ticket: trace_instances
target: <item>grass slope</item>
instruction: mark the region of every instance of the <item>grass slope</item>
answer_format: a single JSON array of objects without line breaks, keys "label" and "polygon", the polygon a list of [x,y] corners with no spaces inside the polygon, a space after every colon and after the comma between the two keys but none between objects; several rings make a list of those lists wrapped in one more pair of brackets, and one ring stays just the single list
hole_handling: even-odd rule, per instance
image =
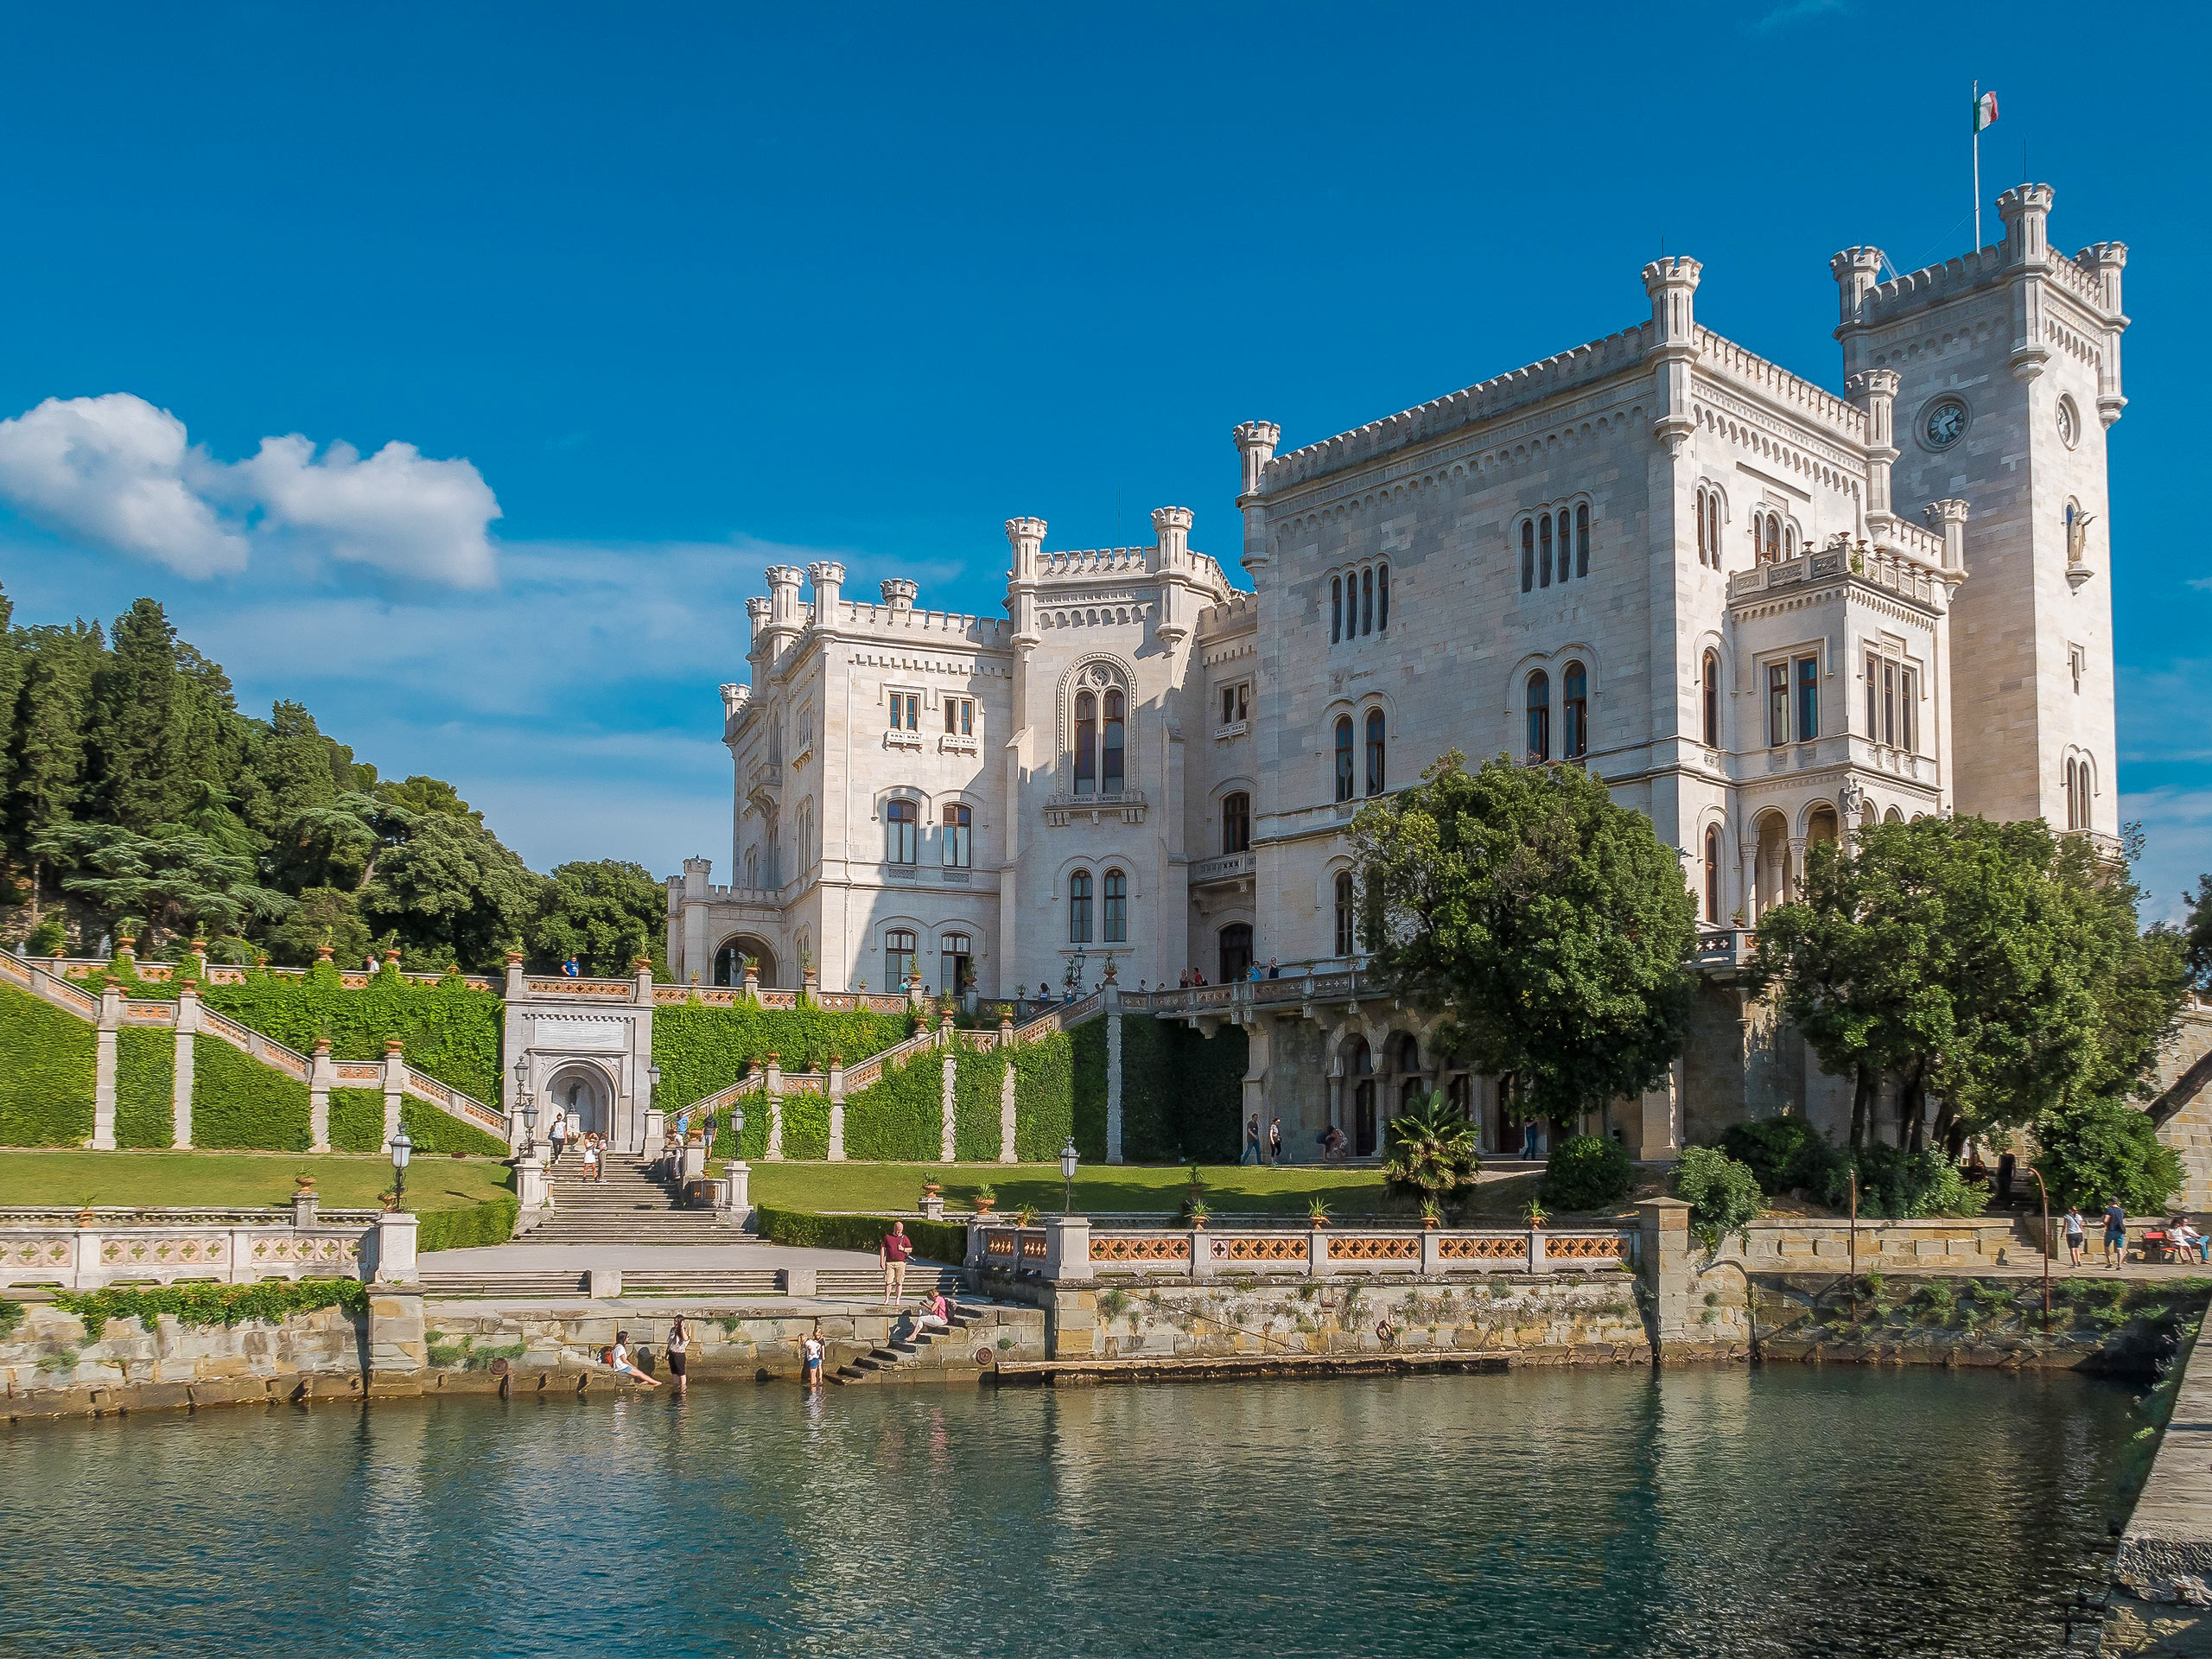
[{"label": "grass slope", "polygon": [[[0,1204],[32,1205],[289,1206],[297,1173],[314,1173],[320,1203],[332,1209],[373,1208],[393,1182],[390,1161],[379,1155],[198,1152],[87,1152],[73,1151],[15,1151],[0,1161]],[[410,1210],[424,1212],[460,1208],[511,1195],[506,1168],[492,1160],[416,1159],[410,1165],[407,1192]]]}]

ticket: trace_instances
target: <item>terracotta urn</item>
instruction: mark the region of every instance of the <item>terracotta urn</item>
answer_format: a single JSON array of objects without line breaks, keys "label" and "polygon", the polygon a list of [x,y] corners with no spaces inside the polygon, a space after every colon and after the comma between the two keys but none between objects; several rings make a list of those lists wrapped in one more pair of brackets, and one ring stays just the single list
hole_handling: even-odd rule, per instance
[{"label": "terracotta urn", "polygon": [[296,1189],[302,1193],[315,1192],[317,1183],[317,1178],[312,1174],[298,1174],[295,1179]]},{"label": "terracotta urn", "polygon": [[973,1213],[980,1217],[992,1215],[996,1200],[979,1198],[972,1200]]}]

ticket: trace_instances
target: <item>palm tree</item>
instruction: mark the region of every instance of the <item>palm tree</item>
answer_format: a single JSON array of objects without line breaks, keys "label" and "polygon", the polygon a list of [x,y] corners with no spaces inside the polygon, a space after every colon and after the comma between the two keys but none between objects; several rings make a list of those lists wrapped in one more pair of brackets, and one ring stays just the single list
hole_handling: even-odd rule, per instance
[{"label": "palm tree", "polygon": [[1389,1120],[1384,1173],[1392,1192],[1439,1201],[1472,1184],[1480,1166],[1474,1125],[1448,1097],[1433,1093],[1417,1098],[1400,1115]]}]

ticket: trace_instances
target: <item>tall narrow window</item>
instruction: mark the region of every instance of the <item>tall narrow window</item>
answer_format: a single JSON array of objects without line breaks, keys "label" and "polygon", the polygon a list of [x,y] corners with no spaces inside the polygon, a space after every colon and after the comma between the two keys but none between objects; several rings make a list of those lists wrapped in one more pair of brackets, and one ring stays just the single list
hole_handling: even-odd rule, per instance
[{"label": "tall narrow window", "polygon": [[1880,660],[1878,655],[1869,652],[1866,663],[1865,698],[1866,734],[1870,741],[1878,741],[1879,738],[1878,716],[1878,681],[1880,671]]},{"label": "tall narrow window", "polygon": [[1523,520],[1522,526],[1521,590],[1525,594],[1533,590],[1535,566],[1535,546],[1534,524],[1532,520]]},{"label": "tall narrow window", "polygon": [[1785,524],[1783,530],[1783,554],[1784,557],[1794,557],[1796,550],[1795,525]]},{"label": "tall narrow window", "polygon": [[1389,568],[1386,563],[1377,567],[1377,632],[1387,632],[1389,618]]},{"label": "tall narrow window", "polygon": [[1586,671],[1580,662],[1570,663],[1562,674],[1562,705],[1561,754],[1565,760],[1580,759],[1587,753]]},{"label": "tall narrow window", "polygon": [[1765,522],[1765,536],[1764,556],[1767,561],[1775,562],[1781,556],[1780,521],[1777,517],[1769,514]]},{"label": "tall narrow window", "polygon": [[1558,517],[1559,554],[1558,572],[1559,580],[1563,584],[1569,579],[1571,569],[1571,519],[1569,512],[1563,508]]},{"label": "tall narrow window", "polygon": [[1796,664],[1796,738],[1799,742],[1814,741],[1819,735],[1818,700],[1818,658],[1810,656],[1798,658]]},{"label": "tall narrow window", "polygon": [[1899,676],[1900,695],[1899,746],[1907,753],[1917,753],[1916,708],[1917,696],[1916,671],[1908,666],[1901,669]]},{"label": "tall narrow window", "polygon": [[1118,690],[1108,690],[1103,696],[1104,714],[1102,768],[1102,793],[1118,794],[1122,791],[1124,779],[1124,743],[1123,694]]},{"label": "tall narrow window", "polygon": [[1719,832],[1717,826],[1708,826],[1704,839],[1703,876],[1705,920],[1709,924],[1718,924],[1719,920]]},{"label": "tall narrow window", "polygon": [[1355,918],[1354,881],[1349,871],[1341,871],[1334,877],[1334,954],[1339,958],[1351,957],[1354,952]]},{"label": "tall narrow window", "polygon": [[893,690],[889,695],[890,729],[918,732],[919,694]]},{"label": "tall narrow window", "polygon": [[1709,562],[1714,569],[1721,568],[1721,550],[1719,495],[1717,492],[1708,492],[1706,498],[1707,543]]},{"label": "tall narrow window", "polygon": [[1343,579],[1339,576],[1331,578],[1331,644],[1338,644],[1343,637]]},{"label": "tall narrow window", "polygon": [[944,728],[947,734],[966,736],[973,734],[973,700],[969,698],[947,697],[944,703],[945,720]]},{"label": "tall narrow window", "polygon": [[962,932],[950,932],[943,936],[940,942],[940,990],[949,994],[957,994],[966,989],[972,980],[970,936]]},{"label": "tall narrow window", "polygon": [[1092,941],[1092,879],[1089,872],[1079,869],[1071,874],[1070,880],[1069,939],[1071,944],[1088,944]]},{"label": "tall narrow window", "polygon": [[1105,944],[1127,942],[1128,878],[1121,869],[1109,869],[1103,877],[1103,935]]},{"label": "tall narrow window", "polygon": [[2077,790],[2075,762],[2069,755],[2063,762],[2063,785],[2067,829],[2078,829],[2079,818],[2076,799]]},{"label": "tall narrow window", "polygon": [[1590,548],[1590,508],[1585,504],[1577,506],[1575,512],[1576,550],[1576,575],[1578,581],[1588,575]]},{"label": "tall narrow window", "polygon": [[1087,691],[1079,692],[1076,699],[1076,744],[1074,777],[1074,793],[1082,794],[1095,792],[1096,774],[1096,700],[1093,693]]},{"label": "tall narrow window", "polygon": [[1696,520],[1695,543],[1700,563],[1703,565],[1708,563],[1708,549],[1707,525],[1707,493],[1701,486],[1695,493],[1694,504]]},{"label": "tall narrow window", "polygon": [[943,809],[942,858],[944,868],[965,868],[971,867],[972,809],[964,804],[949,804]]},{"label": "tall narrow window", "polygon": [[1540,518],[1538,531],[1539,555],[1538,566],[1540,588],[1548,588],[1552,583],[1554,531],[1551,517],[1547,513]]},{"label": "tall narrow window", "polygon": [[904,986],[917,967],[917,942],[915,934],[908,930],[894,929],[887,931],[885,937],[887,974],[885,988],[889,989]]},{"label": "tall narrow window", "polygon": [[1250,797],[1247,792],[1236,791],[1224,798],[1222,851],[1225,856],[1249,851],[1250,844]]},{"label": "tall narrow window", "polygon": [[1339,718],[1335,728],[1335,799],[1339,802],[1350,801],[1354,795],[1354,728],[1351,718],[1347,715]]},{"label": "tall narrow window", "polygon": [[1374,573],[1370,568],[1361,573],[1361,632],[1363,636],[1372,634],[1374,618]]},{"label": "tall narrow window", "polygon": [[1701,691],[1703,741],[1706,747],[1716,749],[1719,747],[1719,674],[1717,653],[1708,650],[1703,656]]},{"label": "tall narrow window", "polygon": [[1768,741],[1771,747],[1787,745],[1790,737],[1789,720],[1789,666],[1787,660],[1767,664]]},{"label": "tall narrow window", "polygon": [[916,863],[918,814],[916,804],[906,800],[894,800],[887,804],[885,812],[887,832],[887,861],[895,864],[911,865]]},{"label": "tall narrow window", "polygon": [[1370,709],[1366,718],[1366,795],[1372,796],[1380,794],[1385,787],[1385,721],[1382,710]]},{"label": "tall narrow window", "polygon": [[1885,659],[1882,664],[1882,743],[1895,747],[1897,741],[1897,664]]},{"label": "tall narrow window", "polygon": [[1548,761],[1551,757],[1550,692],[1548,676],[1541,670],[1531,674],[1527,683],[1527,759],[1532,761]]}]

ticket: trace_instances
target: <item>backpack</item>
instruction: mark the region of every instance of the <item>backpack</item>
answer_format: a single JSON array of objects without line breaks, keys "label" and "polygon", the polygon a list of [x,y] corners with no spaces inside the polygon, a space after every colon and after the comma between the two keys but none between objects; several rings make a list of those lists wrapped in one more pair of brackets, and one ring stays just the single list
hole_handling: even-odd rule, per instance
[{"label": "backpack", "polygon": [[614,1362],[614,1350],[611,1344],[602,1350],[601,1363],[611,1367]]}]

